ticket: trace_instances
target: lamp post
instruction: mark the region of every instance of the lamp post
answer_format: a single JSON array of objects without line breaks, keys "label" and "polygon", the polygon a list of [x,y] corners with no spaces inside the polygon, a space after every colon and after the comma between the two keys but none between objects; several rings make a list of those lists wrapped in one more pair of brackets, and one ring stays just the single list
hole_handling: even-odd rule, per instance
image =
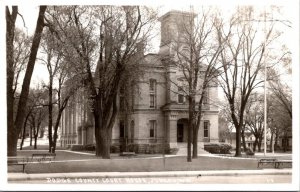
[{"label": "lamp post", "polygon": [[[266,88],[267,84],[267,70],[266,63],[265,54],[263,55],[264,59],[264,156],[266,156],[266,150],[267,146],[266,141],[267,122],[267,86]],[[264,12],[264,31],[265,37],[266,35],[266,12]],[[266,42],[266,37],[264,39],[264,47]]]},{"label": "lamp post", "polygon": [[[265,54],[263,54],[264,61],[264,156],[266,156],[267,144],[266,131],[267,133],[267,86],[267,67]],[[266,9],[264,6],[264,47],[266,47]]]}]

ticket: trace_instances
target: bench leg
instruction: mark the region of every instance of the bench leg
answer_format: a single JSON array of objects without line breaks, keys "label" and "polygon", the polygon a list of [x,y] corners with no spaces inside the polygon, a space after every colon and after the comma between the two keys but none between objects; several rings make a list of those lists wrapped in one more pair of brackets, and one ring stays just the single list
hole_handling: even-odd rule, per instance
[{"label": "bench leg", "polygon": [[23,164],[23,173],[25,173],[25,164]]}]

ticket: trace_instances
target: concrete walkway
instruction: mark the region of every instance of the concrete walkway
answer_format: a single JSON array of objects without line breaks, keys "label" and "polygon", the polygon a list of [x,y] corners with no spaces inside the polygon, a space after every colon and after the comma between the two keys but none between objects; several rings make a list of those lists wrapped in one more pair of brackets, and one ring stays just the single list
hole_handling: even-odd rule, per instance
[{"label": "concrete walkway", "polygon": [[87,172],[65,173],[54,173],[38,174],[16,173],[8,173],[8,181],[15,181],[38,180],[45,180],[48,178],[136,178],[159,177],[182,177],[217,176],[228,176],[251,175],[292,175],[292,169],[264,169],[260,170],[229,170],[197,171],[178,171],[156,172]]}]

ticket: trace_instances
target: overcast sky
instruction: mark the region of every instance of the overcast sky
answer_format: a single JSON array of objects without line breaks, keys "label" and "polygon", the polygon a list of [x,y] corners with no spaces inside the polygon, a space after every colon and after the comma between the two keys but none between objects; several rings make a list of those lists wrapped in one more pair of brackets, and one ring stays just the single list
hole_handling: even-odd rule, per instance
[{"label": "overcast sky", "polygon": [[[219,3],[222,1],[209,1],[196,1],[192,0],[182,1],[167,1],[165,0],[158,4],[154,2],[146,4],[145,1],[126,1],[127,4],[139,4],[143,3],[147,5],[159,7],[159,15],[162,15],[171,10],[178,10],[189,11],[192,4],[196,13],[202,5],[217,5],[220,10],[221,8],[223,16],[230,16],[234,10],[237,5],[248,5],[250,1],[226,1],[226,3]],[[21,28],[30,35],[32,35],[35,29],[38,11],[39,10],[38,3],[43,4],[42,2],[45,2],[45,4],[57,5],[61,5],[63,1],[42,1],[31,3],[17,1],[19,6],[19,11],[22,15],[24,19],[26,28],[24,27],[24,23],[21,17],[17,17],[17,26]],[[294,21],[298,14],[293,5],[294,4],[290,2],[285,4],[279,3],[281,1],[263,1],[269,3],[263,4],[259,1],[251,1],[250,4],[255,6],[255,9],[263,9],[265,5],[271,4],[276,5],[283,6],[281,12],[283,14],[275,16],[278,19],[286,19],[292,21]],[[47,81],[47,71],[46,67],[42,65],[37,62],[37,64],[35,67],[32,79],[32,86],[42,80]],[[295,31],[295,25],[293,22],[293,28],[290,28],[281,24],[281,26],[285,32],[282,37],[282,43],[286,44],[291,49],[293,49],[293,43],[295,39],[290,37],[293,37],[293,31]],[[154,39],[152,52],[157,52],[159,48],[159,34],[155,41]],[[107,3],[104,1],[100,1],[104,4],[116,4],[121,5],[121,1],[110,1]],[[62,4],[81,4],[80,1],[66,1]],[[95,4],[98,2],[86,0],[88,1],[83,1],[87,4]],[[8,1],[4,2],[8,5],[16,1]],[[158,24],[158,30],[159,28],[159,22]]]}]

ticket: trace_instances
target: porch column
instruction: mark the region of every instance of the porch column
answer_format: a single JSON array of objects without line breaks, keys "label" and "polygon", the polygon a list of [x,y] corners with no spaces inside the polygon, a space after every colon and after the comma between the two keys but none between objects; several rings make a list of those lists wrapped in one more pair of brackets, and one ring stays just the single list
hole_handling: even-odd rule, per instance
[{"label": "porch column", "polygon": [[178,147],[177,146],[177,116],[175,115],[167,114],[166,117],[166,139],[168,144],[169,142],[170,148]]}]

